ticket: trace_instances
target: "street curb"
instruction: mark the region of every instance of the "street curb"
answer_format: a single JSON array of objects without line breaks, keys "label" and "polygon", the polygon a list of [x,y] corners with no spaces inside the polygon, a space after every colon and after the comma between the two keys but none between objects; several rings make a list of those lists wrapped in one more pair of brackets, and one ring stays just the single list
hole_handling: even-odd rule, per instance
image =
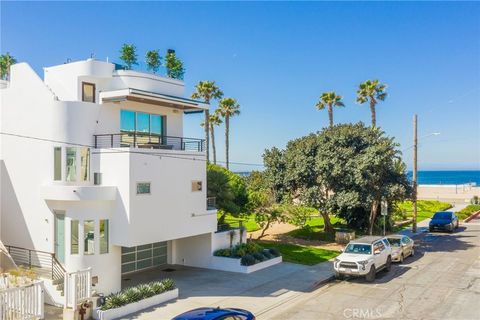
[{"label": "street curb", "polygon": [[476,212],[471,215],[462,221],[464,222],[468,222],[473,219],[480,215],[480,210]]},{"label": "street curb", "polygon": [[318,288],[323,285],[334,280],[335,280],[335,276],[334,274],[322,280],[318,281],[314,283],[313,288],[317,289]]}]

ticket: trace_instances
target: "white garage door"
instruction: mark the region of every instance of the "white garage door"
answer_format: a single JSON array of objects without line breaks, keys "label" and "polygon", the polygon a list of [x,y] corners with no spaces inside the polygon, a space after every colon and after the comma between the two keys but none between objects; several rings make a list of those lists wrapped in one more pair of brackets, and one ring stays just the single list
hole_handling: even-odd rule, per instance
[{"label": "white garage door", "polygon": [[121,260],[122,264],[121,270],[122,274],[138,271],[166,264],[167,262],[167,242],[158,242],[151,244],[143,245],[135,247],[122,247],[122,256]]}]

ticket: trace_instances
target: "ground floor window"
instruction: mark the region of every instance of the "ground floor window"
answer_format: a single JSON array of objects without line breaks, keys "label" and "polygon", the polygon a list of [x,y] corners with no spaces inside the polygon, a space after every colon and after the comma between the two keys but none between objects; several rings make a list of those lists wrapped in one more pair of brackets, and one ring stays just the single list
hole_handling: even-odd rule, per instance
[{"label": "ground floor window", "polygon": [[79,252],[79,238],[78,240],[79,232],[79,221],[77,220],[71,220],[71,254],[78,254]]},{"label": "ground floor window", "polygon": [[156,243],[150,244],[134,247],[122,247],[122,256],[121,260],[122,264],[121,273],[127,273],[162,265],[167,263],[167,242],[158,242]]}]

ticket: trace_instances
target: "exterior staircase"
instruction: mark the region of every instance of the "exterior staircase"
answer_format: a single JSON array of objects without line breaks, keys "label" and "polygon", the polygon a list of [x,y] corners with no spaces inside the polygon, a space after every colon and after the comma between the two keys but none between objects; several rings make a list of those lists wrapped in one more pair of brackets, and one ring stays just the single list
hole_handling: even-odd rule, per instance
[{"label": "exterior staircase", "polygon": [[14,246],[4,245],[13,260],[17,266],[22,266],[34,270],[39,278],[43,280],[45,295],[45,303],[61,307],[63,307],[65,302],[64,295],[64,282],[66,271],[60,262],[58,261],[53,253],[29,249]]}]

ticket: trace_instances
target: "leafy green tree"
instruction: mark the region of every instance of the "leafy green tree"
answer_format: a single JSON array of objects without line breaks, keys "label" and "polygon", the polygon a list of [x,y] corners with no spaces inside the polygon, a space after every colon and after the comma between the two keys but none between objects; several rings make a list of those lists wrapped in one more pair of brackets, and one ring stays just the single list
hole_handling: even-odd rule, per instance
[{"label": "leafy green tree", "polygon": [[379,80],[367,80],[359,85],[359,89],[357,91],[357,99],[356,99],[358,103],[363,104],[369,102],[371,114],[371,121],[372,127],[376,127],[376,106],[379,101],[384,101],[387,96],[386,85],[379,83]]},{"label": "leafy green tree", "polygon": [[328,109],[329,123],[330,127],[333,127],[333,107],[344,107],[344,103],[340,100],[342,100],[342,96],[337,95],[335,92],[324,92],[320,97],[319,101],[317,102],[316,107],[318,110],[322,110],[326,108]]},{"label": "leafy green tree", "polygon": [[381,201],[393,202],[406,199],[411,193],[411,187],[404,171],[405,167],[401,160],[397,143],[383,132],[375,128],[366,127],[361,123],[340,125],[323,130],[318,136],[317,173],[321,176],[326,189],[333,192],[329,200],[328,206],[332,208],[339,216],[345,219],[350,226],[365,230],[372,235]]},{"label": "leafy green tree", "polygon": [[[204,102],[209,105],[213,100],[217,100],[223,98],[223,93],[220,89],[215,83],[214,81],[200,81],[195,87],[195,92],[191,96],[192,99],[203,99]],[[207,157],[207,163],[210,159],[209,154],[210,143],[209,138],[209,133],[210,127],[209,122],[210,116],[208,108],[205,112],[205,119],[203,123],[203,126],[205,130],[206,153]]]},{"label": "leafy green tree", "polygon": [[176,79],[183,80],[184,75],[185,73],[185,69],[183,65],[183,63],[176,55],[175,51],[171,50],[168,50],[165,59],[165,64],[167,71],[167,76],[171,78]]},{"label": "leafy green tree", "polygon": [[254,192],[259,191],[265,191],[269,189],[269,187],[265,172],[263,171],[252,171],[248,176],[244,177],[247,186],[247,190],[250,191]]},{"label": "leafy green tree", "polygon": [[161,65],[161,58],[159,54],[159,50],[150,50],[146,52],[146,57],[145,57],[148,70],[150,70],[154,73],[158,72],[159,69]]},{"label": "leafy green tree", "polygon": [[[216,158],[216,151],[215,138],[215,134],[214,132],[215,126],[219,126],[223,122],[217,110],[217,111],[212,114],[209,115],[209,122],[211,139],[213,158],[213,163],[215,164],[217,163]],[[205,122],[202,122],[200,126],[205,127]]]},{"label": "leafy green tree", "polygon": [[230,123],[230,118],[236,115],[240,115],[240,106],[235,99],[231,98],[223,98],[219,103],[219,110],[218,108],[219,113],[225,120],[225,139],[226,161],[226,168],[229,169],[229,145]]},{"label": "leafy green tree", "polygon": [[128,70],[131,70],[133,65],[138,65],[137,59],[136,46],[132,44],[123,44],[123,45],[120,51],[121,55],[120,58],[125,64]]},{"label": "leafy green tree", "polygon": [[276,203],[281,202],[286,193],[285,178],[286,169],[286,165],[284,157],[284,151],[274,147],[273,148],[265,150],[263,157],[265,168],[264,175],[265,173],[265,179],[272,193],[273,198]]},{"label": "leafy green tree", "polygon": [[2,54],[0,57],[0,78],[3,80],[9,80],[10,78],[10,68],[13,64],[17,63],[17,60],[7,52],[6,54]]},{"label": "leafy green tree", "polygon": [[260,239],[266,236],[266,232],[270,226],[274,223],[279,223],[287,221],[287,217],[283,208],[275,203],[272,193],[268,191],[250,191],[249,194],[248,208],[250,211],[255,213],[255,220],[257,224],[261,227],[262,231],[257,239]]},{"label": "leafy green tree", "polygon": [[311,219],[313,213],[311,208],[299,205],[288,205],[283,207],[286,213],[288,221],[292,224],[301,228],[305,228],[307,226],[307,222]]}]

